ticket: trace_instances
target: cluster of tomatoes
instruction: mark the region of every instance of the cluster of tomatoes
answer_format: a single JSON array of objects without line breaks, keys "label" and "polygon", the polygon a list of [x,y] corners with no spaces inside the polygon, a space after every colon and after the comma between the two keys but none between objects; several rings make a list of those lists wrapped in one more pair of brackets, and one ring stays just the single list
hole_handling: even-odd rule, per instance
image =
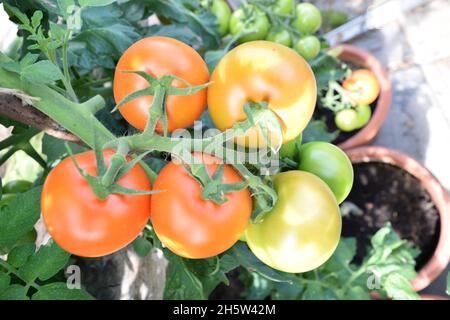
[{"label": "cluster of tomatoes", "polygon": [[342,109],[335,114],[335,124],[341,131],[348,132],[361,128],[367,124],[371,117],[372,113],[370,105],[376,100],[380,92],[380,86],[377,79],[371,70],[363,69],[354,70],[343,82],[342,86],[354,106]]},{"label": "cluster of tomatoes", "polygon": [[321,27],[322,19],[319,9],[312,4],[308,3],[300,3],[296,5],[294,0],[286,0],[248,1],[232,12],[225,0],[213,0],[210,5],[210,9],[217,19],[219,31],[223,36],[229,32],[232,35],[242,35],[239,39],[240,42],[245,42],[257,40],[266,40],[281,44],[293,48],[307,60],[312,59],[319,54],[321,47],[319,39],[313,35]]},{"label": "cluster of tomatoes", "polygon": [[[42,214],[49,233],[62,248],[78,256],[95,257],[112,253],[127,245],[138,236],[149,221],[161,242],[174,253],[187,258],[205,258],[217,255],[227,250],[240,239],[245,239],[255,255],[270,267],[288,272],[303,272],[316,268],[327,260],[336,248],[340,237],[341,223],[339,205],[349,193],[353,182],[352,166],[345,154],[336,146],[321,142],[312,142],[294,148],[293,157],[298,163],[298,169],[279,173],[273,177],[273,187],[279,198],[270,211],[261,214],[252,222],[251,215],[255,205],[249,187],[226,194],[227,201],[221,204],[203,198],[201,184],[188,173],[184,165],[177,162],[171,162],[162,169],[152,186],[144,168],[139,163],[115,182],[128,189],[161,191],[151,195],[120,194],[112,193],[103,199],[98,198],[86,180],[80,173],[80,169],[93,176],[98,172],[94,151],[74,155],[77,165],[69,158],[62,160],[48,175],[42,191]],[[195,85],[212,81],[208,88],[194,94],[166,97],[167,121],[171,130],[191,126],[207,106],[215,125],[222,131],[247,118],[242,108],[246,102],[265,102],[282,124],[284,143],[297,139],[311,118],[316,102],[316,87],[314,75],[306,61],[291,48],[267,41],[253,41],[238,46],[225,55],[210,77],[205,63],[195,50],[180,41],[164,37],[150,37],[138,41],[125,51],[118,63],[114,81],[114,93],[117,103],[126,96],[150,85],[135,73],[123,72],[133,70],[143,71],[157,78],[171,73]],[[119,110],[130,124],[142,130],[149,118],[149,108],[154,96],[142,96],[124,104]],[[210,177],[221,167],[223,160],[205,153],[194,153],[194,157],[203,162]],[[222,183],[230,184],[245,180],[231,164],[223,164]],[[107,149],[102,152],[107,167],[110,163],[115,151]],[[174,80],[172,86],[187,87],[186,81]],[[252,128],[245,135],[257,134],[257,128]],[[248,147],[259,148],[258,140]]]}]

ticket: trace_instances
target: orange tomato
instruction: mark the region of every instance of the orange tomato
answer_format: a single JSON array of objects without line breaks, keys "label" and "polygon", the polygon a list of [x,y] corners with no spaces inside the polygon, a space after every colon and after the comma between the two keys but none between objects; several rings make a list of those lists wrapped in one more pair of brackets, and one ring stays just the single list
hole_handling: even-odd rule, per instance
[{"label": "orange tomato", "polygon": [[[231,127],[237,122],[245,120],[246,116],[243,107],[248,102],[267,102],[269,107],[276,115],[281,123],[283,134],[283,143],[293,140],[302,132],[311,118],[314,110],[316,99],[316,84],[314,75],[308,63],[295,51],[283,45],[267,41],[252,41],[238,46],[224,56],[214,71],[211,78],[212,83],[208,90],[208,106],[212,119],[219,130],[225,130]],[[242,144],[252,147],[264,146],[264,140],[259,129],[253,128],[248,131]]]},{"label": "orange tomato", "polygon": [[[114,96],[117,104],[128,95],[149,86],[148,81],[136,74],[126,73],[122,71],[144,71],[155,77],[159,77],[169,74],[174,74],[189,82],[193,86],[200,85],[208,82],[209,72],[206,64],[198,53],[191,47],[177,40],[166,37],[155,36],[141,39],[128,48],[121,57],[116,68],[114,78]],[[206,107],[206,88],[194,94],[179,96],[170,96],[166,99],[168,122],[168,131],[171,132],[176,129],[190,127],[200,116]],[[144,130],[149,117],[149,107],[153,100],[153,96],[144,96],[133,100],[121,106],[119,110],[125,119],[133,126],[140,130]],[[186,87],[187,85],[175,79],[171,85],[177,87]],[[156,129],[158,133],[163,132],[163,127],[159,120]]]},{"label": "orange tomato", "polygon": [[[41,199],[41,209],[45,225],[52,238],[65,250],[76,255],[86,257],[98,257],[112,253],[122,248],[134,240],[146,225],[150,214],[150,195],[130,195],[110,194],[105,200],[100,200],[94,193],[85,178],[80,175],[69,156],[59,163],[49,174],[44,184]],[[140,165],[136,165],[117,182],[120,186],[140,190],[151,190],[151,185],[145,171]],[[94,152],[89,151],[75,155],[78,165],[89,174],[97,176],[97,169]],[[106,149],[103,154],[107,165],[114,152]]]},{"label": "orange tomato", "polygon": [[374,102],[377,98],[380,92],[380,87],[376,77],[370,70],[364,69],[360,69],[352,72],[350,76],[344,80],[342,85],[344,89],[346,89],[350,96],[353,101],[358,105],[368,105]]},{"label": "orange tomato", "polygon": [[[247,226],[252,210],[252,202],[250,193],[248,189],[226,194],[228,201],[221,205],[215,203],[209,200],[204,200],[201,195],[202,188],[200,184],[189,175],[181,164],[172,162],[163,168],[155,182],[154,189],[165,191],[152,195],[151,203],[152,209],[151,217],[153,227],[161,242],[176,254],[188,258],[206,258],[214,256],[227,250],[237,241]],[[194,155],[206,165],[209,175],[213,175],[222,161],[212,156],[198,153]],[[242,181],[242,177],[230,165],[224,165],[224,183],[233,183]]]}]

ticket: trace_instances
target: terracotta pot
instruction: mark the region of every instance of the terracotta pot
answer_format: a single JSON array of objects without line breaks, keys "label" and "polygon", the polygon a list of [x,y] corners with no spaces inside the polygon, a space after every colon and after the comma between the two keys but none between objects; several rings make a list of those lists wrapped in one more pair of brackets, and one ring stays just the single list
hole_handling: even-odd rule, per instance
[{"label": "terracotta pot", "polygon": [[347,150],[346,152],[353,163],[369,162],[373,161],[378,162],[382,162],[398,166],[418,179],[429,194],[439,213],[440,219],[440,234],[437,246],[430,260],[418,271],[418,275],[412,282],[413,287],[417,291],[424,289],[442,273],[450,261],[450,198],[446,190],[434,176],[423,166],[417,161],[406,155],[396,151],[381,147],[361,147]]},{"label": "terracotta pot", "polygon": [[376,77],[380,86],[380,92],[375,109],[370,120],[362,129],[345,141],[339,144],[339,147],[343,149],[348,149],[369,144],[376,136],[388,113],[390,107],[392,96],[392,87],[387,72],[378,59],[368,52],[364,50],[351,45],[338,45],[344,49],[338,58],[343,61],[351,63],[371,70]]}]

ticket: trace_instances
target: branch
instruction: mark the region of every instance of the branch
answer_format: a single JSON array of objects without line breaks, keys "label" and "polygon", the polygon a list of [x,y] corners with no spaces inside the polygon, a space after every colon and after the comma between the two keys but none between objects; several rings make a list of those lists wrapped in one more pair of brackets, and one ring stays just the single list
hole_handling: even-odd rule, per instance
[{"label": "branch", "polygon": [[60,139],[81,143],[81,140],[54,121],[46,115],[32,106],[27,104],[22,103],[22,100],[13,95],[5,94],[0,94],[0,115],[4,116],[16,121],[26,124],[43,131],[50,135]]}]

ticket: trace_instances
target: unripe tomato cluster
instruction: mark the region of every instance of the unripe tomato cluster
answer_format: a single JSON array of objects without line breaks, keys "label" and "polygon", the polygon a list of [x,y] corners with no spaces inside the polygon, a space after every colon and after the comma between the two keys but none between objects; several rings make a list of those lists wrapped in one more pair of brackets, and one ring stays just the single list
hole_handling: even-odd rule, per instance
[{"label": "unripe tomato cluster", "polygon": [[293,48],[307,60],[312,59],[318,55],[321,48],[321,44],[318,38],[314,35],[319,29],[322,22],[322,18],[319,9],[312,4],[303,2],[296,4],[295,0],[252,1],[248,1],[233,12],[232,13],[225,0],[213,0],[211,6],[211,11],[216,17],[219,31],[223,36],[229,32],[232,35],[242,35],[239,39],[240,43],[257,40],[266,40],[278,43]]},{"label": "unripe tomato cluster", "polygon": [[[202,184],[186,170],[191,165],[169,162],[158,175],[152,187],[146,172],[139,163],[115,182],[121,187],[136,190],[160,190],[154,194],[121,194],[111,193],[105,198],[99,199],[79,170],[84,170],[91,176],[97,175],[99,170],[93,150],[74,156],[77,166],[70,157],[60,162],[48,175],[42,191],[42,215],[49,232],[62,248],[76,255],[94,257],[109,254],[122,248],[135,239],[149,221],[162,244],[175,253],[186,258],[209,258],[230,249],[241,238],[245,238],[251,251],[262,261],[273,268],[287,272],[305,272],[318,267],[330,257],[339,242],[341,227],[339,204],[347,197],[353,182],[353,173],[350,161],[340,149],[328,143],[313,142],[302,145],[298,142],[287,152],[298,161],[298,169],[279,173],[273,177],[273,188],[279,198],[273,206],[252,220],[251,215],[255,205],[252,198],[252,190],[245,184],[241,190],[226,192],[226,202],[218,203],[204,197]],[[207,106],[217,128],[223,131],[247,119],[243,109],[248,100],[256,103],[265,102],[282,124],[284,145],[299,140],[299,136],[312,116],[316,100],[316,85],[314,76],[307,62],[293,50],[283,45],[266,41],[254,41],[239,45],[224,56],[209,79],[205,63],[192,48],[176,40],[163,37],[149,37],[136,42],[125,52],[118,63],[114,81],[114,94],[118,103],[123,97],[147,86],[134,74],[121,72],[122,68],[127,71],[139,70],[158,77],[171,73],[179,77],[188,77],[191,82],[211,80],[212,85],[195,94],[167,98],[167,117],[172,129],[189,127]],[[228,185],[239,183],[246,179],[229,163],[222,164],[224,160],[205,153],[193,153],[194,157],[204,164],[208,175],[212,178],[221,167],[221,183]],[[142,128],[141,118],[148,119],[152,96],[142,96],[119,107],[126,120],[138,128]],[[113,150],[106,149],[102,152],[107,167],[112,160]],[[255,148],[262,147],[260,138],[248,146]],[[258,135],[253,127],[245,135]],[[188,85],[180,81],[173,81],[180,87]],[[276,10],[286,12],[282,6]],[[157,145],[148,148],[159,150]],[[196,108],[186,107],[193,103]]]},{"label": "unripe tomato cluster", "polygon": [[380,86],[376,77],[370,70],[364,69],[354,70],[343,82],[342,86],[352,102],[355,105],[354,108],[346,108],[337,112],[335,116],[335,124],[341,131],[348,132],[361,128],[367,124],[371,117],[372,113],[370,106],[377,98],[380,92]]}]

